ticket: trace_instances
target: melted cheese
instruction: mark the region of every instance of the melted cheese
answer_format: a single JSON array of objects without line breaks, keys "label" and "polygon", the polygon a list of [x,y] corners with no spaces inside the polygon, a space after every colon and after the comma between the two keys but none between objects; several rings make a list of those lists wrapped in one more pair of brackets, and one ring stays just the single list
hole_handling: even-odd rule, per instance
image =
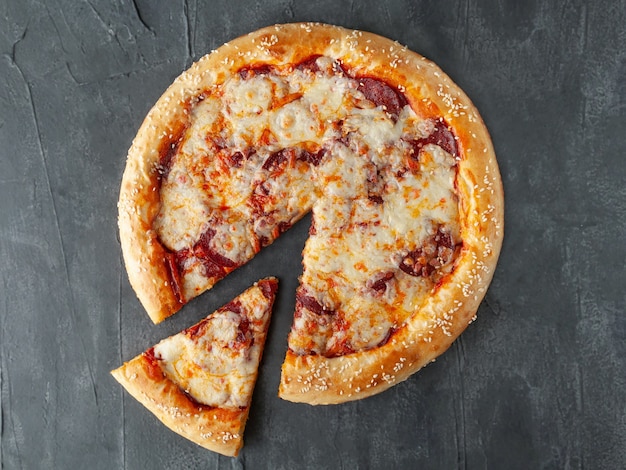
[{"label": "melted cheese", "polygon": [[[166,375],[199,403],[210,406],[238,409],[249,405],[261,355],[270,313],[270,305],[259,288],[253,287],[238,297],[244,313],[227,310],[219,310],[205,319],[199,335],[191,336],[183,332],[165,339],[154,347],[154,353]],[[237,347],[240,325],[243,321],[247,322],[247,330],[254,339],[249,347]]]},{"label": "melted cheese", "polygon": [[[323,354],[344,340],[355,350],[373,348],[387,337],[391,328],[398,328],[415,313],[433,287],[432,279],[410,275],[398,268],[406,255],[419,247],[442,225],[454,241],[459,238],[458,205],[454,184],[456,173],[455,159],[435,144],[424,145],[416,156],[411,143],[427,137],[435,130],[432,120],[422,120],[407,105],[393,118],[359,91],[359,81],[334,71],[332,59],[318,58],[319,71],[262,72],[245,78],[235,74],[192,109],[189,129],[161,191],[163,205],[155,224],[162,241],[172,250],[190,246],[207,227],[217,231],[211,248],[240,265],[252,257],[260,245],[272,242],[281,231],[312,209],[315,229],[304,247],[302,283],[318,302],[335,311],[332,320],[305,310],[294,322],[288,341],[294,352]],[[185,296],[192,297],[214,284],[202,277],[202,261],[192,260],[186,264],[183,279]],[[308,156],[320,153],[317,162],[307,163]],[[229,159],[237,152],[241,153],[234,165]],[[276,155],[284,149],[297,149],[288,154]],[[384,285],[375,282],[385,277]]]}]

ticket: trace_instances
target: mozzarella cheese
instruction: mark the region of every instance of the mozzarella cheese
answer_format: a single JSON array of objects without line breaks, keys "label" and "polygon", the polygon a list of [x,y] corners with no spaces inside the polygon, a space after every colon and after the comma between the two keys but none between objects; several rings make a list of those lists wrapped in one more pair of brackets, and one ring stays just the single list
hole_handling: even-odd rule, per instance
[{"label": "mozzarella cheese", "polygon": [[[235,409],[248,406],[253,390],[270,314],[270,303],[259,288],[253,287],[237,298],[238,308],[226,306],[203,320],[197,333],[181,332],[162,341],[154,347],[154,354],[166,376],[180,387],[197,402],[209,406]],[[247,341],[242,344],[242,337]]]},{"label": "mozzarella cheese", "polygon": [[[210,248],[240,266],[312,208],[314,225],[304,250],[302,283],[315,300],[332,311],[333,319],[303,310],[294,322],[289,339],[291,349],[302,354],[325,354],[342,342],[355,351],[375,347],[419,309],[436,282],[432,277],[410,274],[410,269],[399,269],[406,256],[417,251],[441,229],[457,244],[459,237],[459,210],[455,187],[456,159],[436,144],[415,146],[415,142],[425,139],[436,129],[432,120],[421,119],[407,104],[393,117],[383,106],[366,99],[358,80],[341,73],[330,58],[317,58],[318,71],[274,70],[234,76],[208,92],[206,97],[191,109],[190,124],[161,189],[162,208],[154,223],[161,240],[172,251],[191,247],[208,228],[217,231]],[[203,279],[201,262],[187,262],[182,274],[185,295],[189,298],[212,286],[216,279]],[[449,262],[440,272],[452,269]]]}]

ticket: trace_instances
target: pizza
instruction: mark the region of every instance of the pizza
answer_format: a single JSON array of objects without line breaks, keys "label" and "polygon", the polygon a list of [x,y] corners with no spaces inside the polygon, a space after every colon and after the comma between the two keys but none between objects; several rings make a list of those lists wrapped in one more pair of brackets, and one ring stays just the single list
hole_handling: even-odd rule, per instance
[{"label": "pizza", "polygon": [[395,42],[373,34],[328,25],[304,23],[270,26],[237,39],[208,54],[177,78],[148,114],[130,148],[119,200],[120,238],[129,279],[152,321],[160,322],[214,285],[284,233],[308,212],[313,216],[302,257],[303,268],[295,298],[295,310],[278,394],[285,399],[313,404],[345,402],[377,393],[403,380],[446,350],[473,318],[493,276],[503,237],[503,190],[494,150],[487,129],[473,103],[438,66]]},{"label": "pizza", "polygon": [[111,373],[121,385],[169,428],[199,445],[216,452],[230,456],[237,455],[243,444],[243,435],[277,288],[277,279],[265,278],[195,325],[160,342]]}]

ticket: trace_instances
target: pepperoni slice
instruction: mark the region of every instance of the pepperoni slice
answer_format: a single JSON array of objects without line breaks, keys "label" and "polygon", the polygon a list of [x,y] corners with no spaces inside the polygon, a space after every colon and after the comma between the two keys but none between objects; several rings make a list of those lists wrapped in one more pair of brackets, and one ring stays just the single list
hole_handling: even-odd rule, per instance
[{"label": "pepperoni slice", "polygon": [[154,346],[145,351],[142,355],[146,359],[148,366],[148,374],[151,378],[156,380],[160,380],[164,377],[164,373],[159,363],[160,359],[156,357],[154,350]]},{"label": "pepperoni slice", "polygon": [[317,63],[317,59],[322,55],[314,55],[304,60],[295,66],[296,69],[302,71],[309,71],[315,73],[321,71]]},{"label": "pepperoni slice", "polygon": [[380,79],[365,77],[359,79],[359,84],[358,88],[365,96],[369,100],[378,106],[382,106],[391,117],[394,122],[397,121],[399,115],[402,109],[407,103],[406,98],[395,89]]},{"label": "pepperoni slice", "polygon": [[435,270],[450,262],[454,256],[455,248],[450,233],[440,227],[434,235],[425,241],[422,246],[411,251],[400,262],[399,269],[408,274],[414,276],[430,277]]},{"label": "pepperoni slice", "polygon": [[204,274],[210,278],[222,278],[230,271],[239,266],[239,264],[225,256],[218,253],[210,246],[210,241],[215,235],[215,230],[208,228],[201,236],[191,249],[183,249],[173,253],[167,253],[165,257],[166,266],[170,274],[170,278],[175,296],[181,303],[185,303],[181,281],[184,261],[192,256],[198,258],[202,262],[204,269]]},{"label": "pepperoni slice", "polygon": [[207,324],[206,319],[204,320],[199,322],[191,327],[184,330],[183,333],[191,339],[193,339],[197,336],[201,336],[203,333],[203,327]]},{"label": "pepperoni slice", "polygon": [[196,243],[193,248],[193,254],[198,258],[204,260],[208,260],[219,266],[226,268],[234,268],[238,266],[237,263],[222,255],[216,252],[210,245],[211,240],[215,236],[216,232],[214,229],[209,228],[202,234]]},{"label": "pepperoni slice", "polygon": [[166,179],[171,169],[175,155],[177,154],[179,145],[179,141],[169,144],[165,151],[161,153],[158,164],[156,168],[157,173],[159,181]]},{"label": "pepperoni slice", "polygon": [[318,166],[326,153],[326,149],[322,148],[317,153],[312,153],[308,151],[303,149],[298,156],[298,160],[304,161],[314,166]]},{"label": "pepperoni slice", "polygon": [[320,303],[313,297],[307,294],[303,289],[299,289],[296,294],[296,311],[303,307],[314,313],[318,315],[324,315],[336,313],[333,310],[324,306]]},{"label": "pepperoni slice", "polygon": [[265,170],[271,171],[275,171],[279,169],[282,164],[287,161],[291,158],[295,150],[288,148],[273,153],[266,159],[262,167]]},{"label": "pepperoni slice", "polygon": [[244,159],[244,155],[240,152],[235,152],[235,153],[228,156],[228,162],[231,167],[240,168],[241,168]]},{"label": "pepperoni slice", "polygon": [[267,299],[271,299],[274,297],[277,290],[278,284],[275,280],[264,279],[257,284],[261,290],[263,294]]},{"label": "pepperoni slice", "polygon": [[235,313],[238,315],[243,315],[244,313],[243,307],[240,301],[238,300],[233,300],[220,308],[218,311],[221,312],[226,312],[226,311]]},{"label": "pepperoni slice", "polygon": [[433,132],[427,137],[416,140],[410,142],[414,151],[413,158],[417,159],[421,150],[425,145],[432,144],[439,146],[442,149],[456,158],[459,158],[459,151],[456,138],[449,126],[443,118],[440,118],[435,121],[435,126]]},{"label": "pepperoni slice", "polygon": [[[167,140],[162,141],[159,147],[159,158],[157,166],[156,165],[157,178],[159,182],[167,178],[182,140],[188,125],[188,123],[179,123]],[[191,110],[191,105],[189,101],[184,105],[187,111]]]},{"label": "pepperoni slice", "polygon": [[169,274],[170,285],[175,296],[179,303],[184,304],[185,302],[183,294],[181,272],[182,271],[181,267],[184,260],[179,254],[167,252],[165,255],[165,261]]},{"label": "pepperoni slice", "polygon": [[435,269],[428,263],[429,259],[422,249],[417,249],[412,251],[411,251],[404,257],[399,266],[402,271],[412,276],[419,277],[429,277]]},{"label": "pepperoni slice", "polygon": [[270,74],[272,70],[271,66],[264,64],[254,65],[246,66],[242,67],[238,72],[240,77],[245,80],[252,78],[257,75],[265,75]]},{"label": "pepperoni slice", "polygon": [[385,292],[387,288],[387,283],[395,276],[393,272],[386,272],[382,276],[375,280],[368,281],[368,287],[381,294]]},{"label": "pepperoni slice", "polygon": [[344,356],[355,352],[347,337],[344,337],[334,343],[331,347],[324,352],[323,356],[329,358]]},{"label": "pepperoni slice", "polygon": [[391,338],[395,332],[396,330],[395,328],[391,327],[387,332],[385,336],[377,345],[377,347],[381,347],[388,343]]},{"label": "pepperoni slice", "polygon": [[254,338],[250,329],[250,322],[247,317],[242,317],[238,327],[237,335],[235,339],[230,346],[235,350],[240,350],[242,349],[247,350],[251,347],[254,342]]}]

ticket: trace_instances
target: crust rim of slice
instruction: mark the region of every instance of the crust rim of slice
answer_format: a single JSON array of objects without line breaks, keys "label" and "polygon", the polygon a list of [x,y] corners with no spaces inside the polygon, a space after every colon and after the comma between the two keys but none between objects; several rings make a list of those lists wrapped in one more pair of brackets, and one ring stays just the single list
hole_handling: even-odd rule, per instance
[{"label": "crust rim of slice", "polygon": [[[151,366],[146,358],[141,354],[110,373],[128,392],[132,396],[152,413],[166,426],[176,433],[209,450],[228,456],[236,456],[243,445],[243,431],[249,412],[249,406],[242,410],[233,410],[200,406],[183,393],[175,383],[166,377],[159,379],[154,377],[150,372]],[[241,423],[240,427],[234,424]]]}]

